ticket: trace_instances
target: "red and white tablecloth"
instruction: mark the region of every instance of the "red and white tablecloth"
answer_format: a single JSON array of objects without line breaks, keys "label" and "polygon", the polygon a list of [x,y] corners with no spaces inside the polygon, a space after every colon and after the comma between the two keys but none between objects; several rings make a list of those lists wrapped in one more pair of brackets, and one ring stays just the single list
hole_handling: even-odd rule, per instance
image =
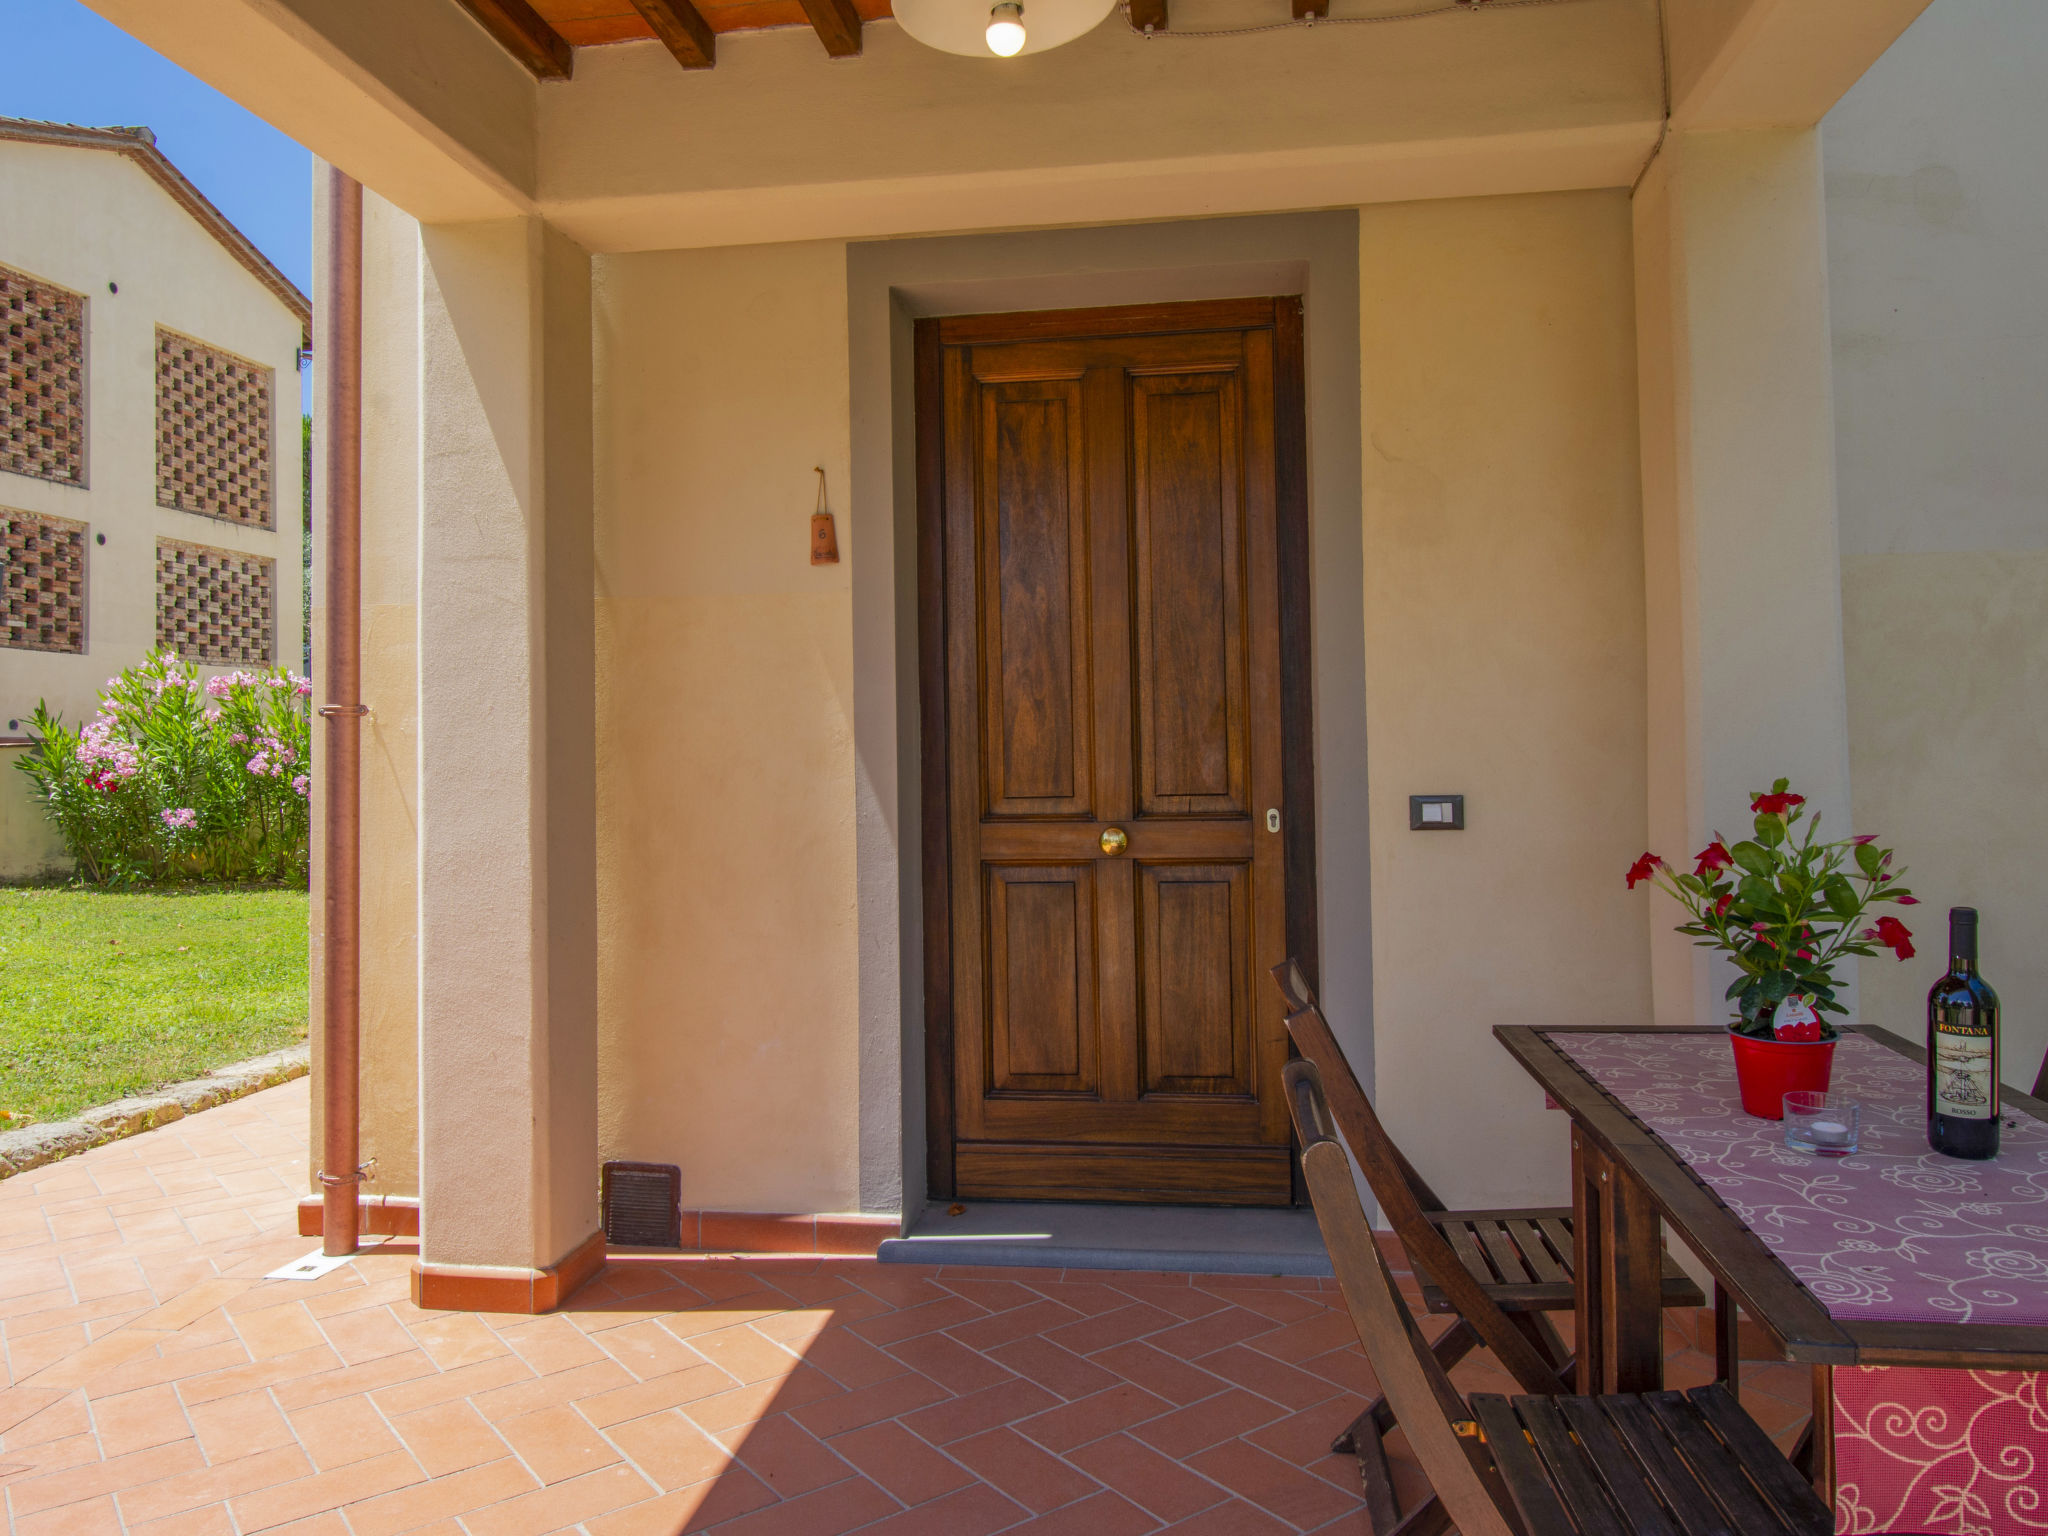
[{"label": "red and white tablecloth", "polygon": [[[1785,1148],[1780,1125],[1741,1112],[1729,1042],[1718,1036],[1646,1033],[1552,1035],[1552,1041],[1671,1147],[1838,1318],[2048,1325],[2048,1124],[2009,1110],[1998,1159],[1978,1164],[1943,1157],[1926,1146],[1924,1070],[1892,1050],[1851,1035],[1836,1048],[1832,1088],[1862,1103],[1862,1148],[1846,1158],[1822,1158]],[[1843,1367],[1833,1372],[1837,1525],[1844,1533],[1903,1531],[1981,1536],[2048,1533],[2048,1373]]]}]

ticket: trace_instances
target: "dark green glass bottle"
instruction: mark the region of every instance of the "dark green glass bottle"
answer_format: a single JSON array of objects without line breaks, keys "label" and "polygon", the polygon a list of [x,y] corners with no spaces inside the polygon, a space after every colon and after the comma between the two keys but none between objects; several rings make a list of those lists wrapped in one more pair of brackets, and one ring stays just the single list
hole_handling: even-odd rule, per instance
[{"label": "dark green glass bottle", "polygon": [[1978,975],[1978,914],[1974,908],[1958,907],[1950,910],[1950,968],[1928,995],[1928,1141],[1935,1151],[1961,1159],[1986,1160],[1997,1156],[2000,1135],[1999,1004],[1995,991]]}]

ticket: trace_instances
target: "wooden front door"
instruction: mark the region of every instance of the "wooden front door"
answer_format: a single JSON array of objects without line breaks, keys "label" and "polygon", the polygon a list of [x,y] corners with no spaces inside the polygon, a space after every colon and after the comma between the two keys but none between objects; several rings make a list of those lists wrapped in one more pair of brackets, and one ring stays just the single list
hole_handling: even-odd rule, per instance
[{"label": "wooden front door", "polygon": [[1265,300],[925,321],[920,337],[920,453],[924,524],[926,789],[944,808],[928,807],[927,938],[934,948],[932,1188],[937,1196],[1288,1204],[1292,1188],[1290,1132],[1279,1079],[1287,1051],[1279,996],[1265,973],[1288,949],[1284,760],[1278,421],[1276,369],[1297,368],[1298,300]]}]

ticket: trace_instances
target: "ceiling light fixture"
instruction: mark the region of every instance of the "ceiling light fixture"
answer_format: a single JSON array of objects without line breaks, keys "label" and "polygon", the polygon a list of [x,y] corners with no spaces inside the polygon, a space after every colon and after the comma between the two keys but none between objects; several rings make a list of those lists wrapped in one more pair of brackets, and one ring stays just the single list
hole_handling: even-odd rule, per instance
[{"label": "ceiling light fixture", "polygon": [[992,7],[985,35],[988,50],[998,56],[1006,58],[1017,55],[1026,46],[1027,34],[1022,20],[1023,8],[1016,0],[1000,0]]},{"label": "ceiling light fixture", "polygon": [[1099,25],[1115,8],[1115,0],[895,0],[892,9],[897,23],[916,40],[940,51],[985,59],[1035,54],[1074,40]]}]

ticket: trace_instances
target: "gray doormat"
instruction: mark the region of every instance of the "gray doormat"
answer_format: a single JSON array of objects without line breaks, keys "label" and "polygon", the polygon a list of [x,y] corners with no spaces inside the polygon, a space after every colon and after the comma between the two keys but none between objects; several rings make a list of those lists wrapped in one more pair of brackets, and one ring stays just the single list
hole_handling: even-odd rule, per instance
[{"label": "gray doormat", "polygon": [[1104,1204],[969,1202],[956,1217],[946,1203],[929,1205],[903,1237],[884,1240],[876,1256],[883,1263],[898,1263],[1309,1276],[1330,1276],[1332,1270],[1311,1208],[1261,1209]]}]

